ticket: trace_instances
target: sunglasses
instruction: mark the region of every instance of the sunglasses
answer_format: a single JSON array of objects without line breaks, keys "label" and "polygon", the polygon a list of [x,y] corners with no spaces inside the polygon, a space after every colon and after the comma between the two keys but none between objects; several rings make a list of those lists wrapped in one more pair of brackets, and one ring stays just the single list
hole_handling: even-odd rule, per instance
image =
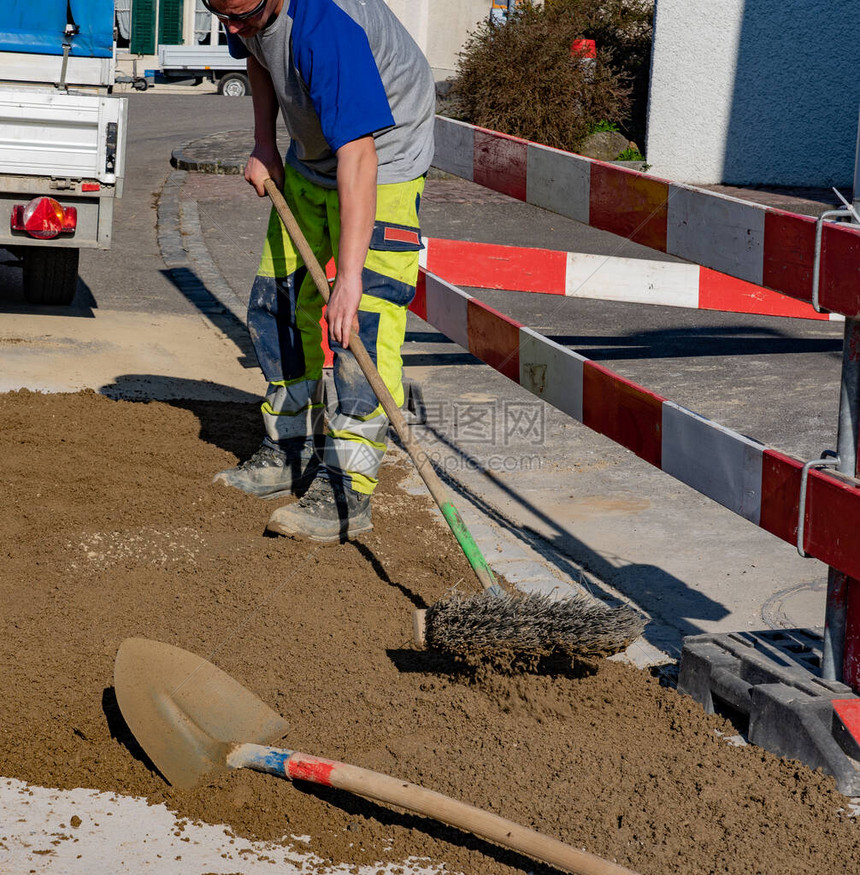
[{"label": "sunglasses", "polygon": [[225,14],[220,12],[213,8],[209,0],[202,0],[204,7],[222,21],[243,21],[251,19],[258,16],[263,12],[268,0],[261,0],[254,8],[247,12],[236,14]]}]

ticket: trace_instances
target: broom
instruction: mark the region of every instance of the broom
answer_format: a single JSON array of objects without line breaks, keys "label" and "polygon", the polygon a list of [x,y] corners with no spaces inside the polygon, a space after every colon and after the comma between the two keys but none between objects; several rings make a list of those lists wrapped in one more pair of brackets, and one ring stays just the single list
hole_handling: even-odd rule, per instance
[{"label": "broom", "polygon": [[[416,646],[455,653],[504,651],[546,654],[556,652],[572,655],[608,654],[623,649],[642,632],[645,623],[643,618],[629,607],[610,608],[581,593],[572,598],[555,600],[543,595],[511,595],[499,584],[424,451],[411,437],[403,415],[380,376],[358,335],[353,332],[348,345],[401,441],[455,537],[482,587],[482,592],[469,598],[449,597],[424,610],[416,610],[412,616]],[[264,187],[289,235],[299,252],[324,302],[328,303],[330,292],[325,274],[279,189],[272,179],[266,179]]]}]

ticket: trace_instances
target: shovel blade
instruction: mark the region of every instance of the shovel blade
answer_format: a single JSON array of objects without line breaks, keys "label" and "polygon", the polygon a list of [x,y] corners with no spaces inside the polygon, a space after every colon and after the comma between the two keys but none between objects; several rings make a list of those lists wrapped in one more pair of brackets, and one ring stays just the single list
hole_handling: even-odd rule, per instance
[{"label": "shovel blade", "polygon": [[138,742],[165,778],[177,788],[190,788],[227,769],[226,758],[231,746],[237,743],[271,744],[284,736],[288,728],[286,721],[256,696],[228,675],[201,657],[174,646],[140,638],[130,638],[122,643],[116,656],[114,679],[116,698],[125,721]]}]

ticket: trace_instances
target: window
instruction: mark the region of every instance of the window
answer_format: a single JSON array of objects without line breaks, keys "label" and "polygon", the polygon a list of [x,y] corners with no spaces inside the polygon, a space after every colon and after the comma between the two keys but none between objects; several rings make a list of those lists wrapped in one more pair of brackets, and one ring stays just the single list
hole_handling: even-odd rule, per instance
[{"label": "window", "polygon": [[130,51],[135,54],[150,55],[155,53],[155,0],[133,0],[131,10]]},{"label": "window", "polygon": [[159,0],[158,19],[158,40],[159,44],[179,45],[183,43],[183,0]]},{"label": "window", "polygon": [[115,14],[116,40],[118,48],[128,48],[130,44],[130,40],[132,24],[132,0],[116,0],[115,5]]}]

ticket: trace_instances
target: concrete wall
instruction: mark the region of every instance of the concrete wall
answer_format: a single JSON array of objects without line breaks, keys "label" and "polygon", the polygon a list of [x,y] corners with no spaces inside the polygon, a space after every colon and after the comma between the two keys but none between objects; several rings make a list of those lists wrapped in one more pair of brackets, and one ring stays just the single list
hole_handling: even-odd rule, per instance
[{"label": "concrete wall", "polygon": [[680,182],[850,187],[853,178],[860,92],[860,2],[852,0],[657,0],[646,155],[654,173]]},{"label": "concrete wall", "polygon": [[489,18],[491,0],[385,0],[410,33],[427,57],[437,80],[443,80],[454,74],[457,61],[457,56],[467,39],[469,33],[475,29],[478,23]]}]

